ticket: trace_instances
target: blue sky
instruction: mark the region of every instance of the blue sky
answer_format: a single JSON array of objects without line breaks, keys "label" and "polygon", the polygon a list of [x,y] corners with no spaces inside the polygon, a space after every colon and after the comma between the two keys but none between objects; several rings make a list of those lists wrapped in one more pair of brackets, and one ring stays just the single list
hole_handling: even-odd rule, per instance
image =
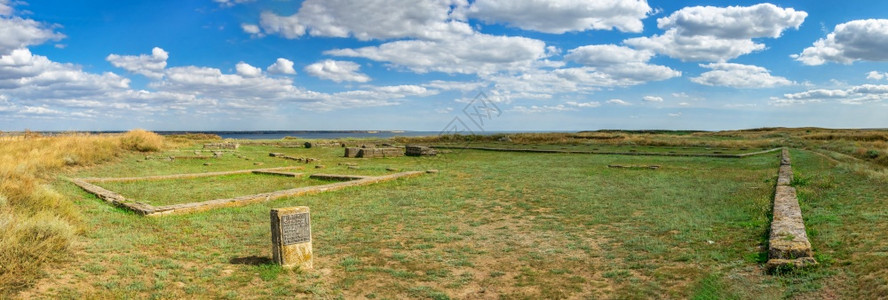
[{"label": "blue sky", "polygon": [[778,126],[863,127],[888,127],[888,12],[888,1],[789,1],[491,0],[351,0],[72,1],[30,1],[0,0],[0,130],[122,130],[141,127],[152,130],[322,130],[326,129],[451,130],[451,124],[464,124],[471,131],[626,129],[695,129],[714,130]]}]

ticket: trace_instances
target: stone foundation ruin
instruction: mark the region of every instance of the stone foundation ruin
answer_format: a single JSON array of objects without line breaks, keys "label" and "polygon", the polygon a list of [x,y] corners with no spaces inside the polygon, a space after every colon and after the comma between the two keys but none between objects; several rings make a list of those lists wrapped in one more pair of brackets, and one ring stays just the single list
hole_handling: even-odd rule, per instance
[{"label": "stone foundation ruin", "polygon": [[227,143],[208,143],[203,145],[203,149],[216,149],[214,150],[223,149],[231,149],[235,150],[239,148],[241,144],[235,143],[231,143],[225,142]]},{"label": "stone foundation ruin", "polygon": [[408,156],[437,156],[437,150],[433,148],[425,146],[411,145],[407,145],[405,154]]},{"label": "stone foundation ruin", "polygon": [[359,158],[375,158],[396,157],[405,156],[404,148],[389,147],[391,148],[366,148],[346,147],[344,157]]}]

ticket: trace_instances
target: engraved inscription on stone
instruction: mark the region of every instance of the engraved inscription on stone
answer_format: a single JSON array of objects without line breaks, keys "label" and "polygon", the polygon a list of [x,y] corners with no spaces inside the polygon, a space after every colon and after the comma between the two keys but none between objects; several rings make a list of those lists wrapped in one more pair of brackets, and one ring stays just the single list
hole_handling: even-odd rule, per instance
[{"label": "engraved inscription on stone", "polygon": [[281,216],[280,227],[281,225],[282,236],[281,241],[283,245],[289,245],[307,242],[311,241],[310,223],[309,214],[307,213],[301,213],[295,214]]}]

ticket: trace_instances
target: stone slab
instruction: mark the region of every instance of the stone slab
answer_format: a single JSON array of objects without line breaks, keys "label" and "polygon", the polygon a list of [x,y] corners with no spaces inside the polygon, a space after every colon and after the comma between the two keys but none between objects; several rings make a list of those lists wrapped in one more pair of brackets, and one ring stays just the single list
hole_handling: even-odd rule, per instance
[{"label": "stone slab", "polygon": [[284,172],[278,171],[271,171],[263,170],[261,171],[253,171],[254,174],[273,175],[289,177],[299,177],[303,175],[303,173]]},{"label": "stone slab", "polygon": [[789,151],[787,148],[783,148],[781,156],[781,165],[791,165],[791,161],[789,153]]},{"label": "stone slab", "polygon": [[792,169],[790,165],[781,165],[779,168],[778,178],[777,180],[777,184],[783,186],[789,186],[791,183],[793,178],[793,174]]},{"label": "stone slab", "polygon": [[286,268],[291,268],[298,267],[304,269],[313,269],[313,257],[311,232],[310,211],[308,207],[304,206],[296,207],[272,209],[270,213],[270,222],[271,228],[273,261],[278,264]]},{"label": "stone slab", "polygon": [[338,180],[347,181],[365,179],[371,176],[350,175],[328,174],[313,174],[309,177],[313,179],[330,180]]}]

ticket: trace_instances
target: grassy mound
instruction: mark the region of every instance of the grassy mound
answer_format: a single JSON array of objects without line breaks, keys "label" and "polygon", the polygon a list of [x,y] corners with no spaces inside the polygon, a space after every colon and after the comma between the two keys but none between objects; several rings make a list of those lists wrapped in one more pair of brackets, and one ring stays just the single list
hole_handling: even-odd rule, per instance
[{"label": "grassy mound", "polygon": [[158,134],[140,129],[136,129],[125,133],[120,140],[121,146],[123,149],[142,152],[152,152],[161,150],[164,146],[164,138]]}]

